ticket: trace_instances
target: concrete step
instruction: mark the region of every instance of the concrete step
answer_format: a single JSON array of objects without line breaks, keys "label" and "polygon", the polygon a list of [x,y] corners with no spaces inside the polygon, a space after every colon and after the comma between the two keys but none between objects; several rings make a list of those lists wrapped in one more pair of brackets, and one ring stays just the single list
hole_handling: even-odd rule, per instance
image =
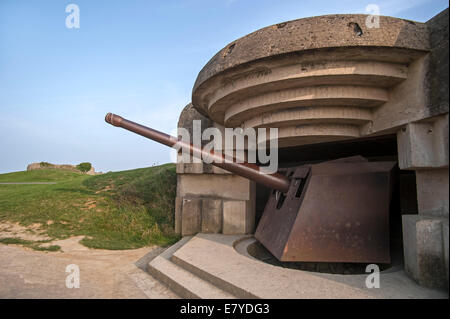
[{"label": "concrete step", "polygon": [[[204,267],[202,262],[197,262],[200,258],[207,257],[208,253],[213,252],[205,250],[206,254],[194,248],[198,240],[197,238],[199,234],[191,240],[197,241],[192,245],[190,245],[179,254],[173,253],[170,260],[184,269],[188,270],[191,273],[225,291],[239,298],[246,299],[256,299],[261,297],[244,288],[239,284],[237,284],[223,276],[221,276],[221,271],[211,271],[211,268]],[[225,235],[218,238],[224,237],[226,241],[225,245],[229,244],[234,245],[232,243],[244,240],[250,236],[243,235]],[[218,243],[211,243],[216,248],[219,255],[224,252],[220,246],[222,244],[214,245]],[[192,253],[194,258],[195,259],[185,258],[186,254]],[[226,261],[222,266],[226,267]],[[234,257],[230,255],[227,257]],[[227,258],[225,256],[224,262]]]},{"label": "concrete step", "polygon": [[168,287],[153,277],[149,275],[149,273],[142,270],[136,267],[127,273],[128,276],[135,285],[143,294],[146,298],[153,299],[179,299],[180,297]]},{"label": "concrete step", "polygon": [[[418,285],[406,276],[402,269],[389,269],[380,273],[380,280],[382,287],[378,289],[368,289],[365,284],[368,274],[344,275],[310,272],[301,270],[286,268],[265,263],[249,255],[248,248],[255,240],[251,235],[198,234],[194,237],[186,237],[157,256],[148,263],[147,270],[153,277],[174,293],[183,298],[278,298],[282,299],[323,298],[370,298],[394,299],[413,298],[448,298],[448,292],[427,289]],[[154,296],[154,289],[148,285],[150,289],[146,292],[151,294],[150,299]],[[158,294],[167,293],[163,288]],[[151,259],[150,255],[140,261]]]},{"label": "concrete step", "polygon": [[381,289],[370,289],[366,286],[367,274],[343,275],[312,272],[282,267],[265,263],[252,257],[248,253],[248,246],[253,242],[249,236],[243,235],[238,236],[217,234],[198,234],[172,254],[170,260],[186,271],[239,298],[261,298],[300,299],[307,298],[320,299],[329,298],[348,299],[365,299],[380,298],[384,299],[423,298],[448,298],[448,293],[421,287],[407,277],[402,269],[390,269],[380,272]]},{"label": "concrete step", "polygon": [[[173,262],[206,281],[211,282],[217,287],[234,295],[239,298],[263,298],[289,299],[306,298],[374,298],[364,289],[336,282],[335,278],[324,275],[274,266],[240,254],[235,248],[240,242],[249,238],[249,236],[239,236],[215,234],[198,234],[174,253],[171,258]],[[365,277],[359,280],[364,283]]]},{"label": "concrete step", "polygon": [[183,298],[196,299],[228,299],[235,298],[234,296],[201,279],[188,271],[178,266],[172,262],[158,255],[153,261],[149,263],[148,271],[152,276],[165,284],[178,295]]},{"label": "concrete step", "polygon": [[183,298],[196,299],[228,299],[235,298],[233,295],[218,288],[212,284],[200,278],[172,262],[171,258],[173,254],[191,239],[191,237],[184,237],[184,238],[169,248],[149,262],[147,268],[148,273],[158,280],[163,283],[179,296]]}]

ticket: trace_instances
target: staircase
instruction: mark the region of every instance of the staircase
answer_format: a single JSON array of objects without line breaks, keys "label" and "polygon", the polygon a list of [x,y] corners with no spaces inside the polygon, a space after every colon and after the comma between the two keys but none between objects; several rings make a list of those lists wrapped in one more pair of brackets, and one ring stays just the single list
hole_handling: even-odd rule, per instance
[{"label": "staircase", "polygon": [[178,260],[174,258],[173,254],[189,241],[191,240],[192,236],[187,236],[182,239],[149,262],[146,270],[155,278],[162,282],[178,295],[183,298],[196,299],[207,299],[211,298],[216,299],[226,299],[235,298],[233,295],[215,286],[204,278],[197,276],[177,263]]},{"label": "staircase", "polygon": [[166,286],[177,295],[182,298],[193,299],[228,299],[241,298],[246,299],[265,298],[286,299],[331,298],[448,298],[448,292],[427,289],[418,285],[407,277],[402,269],[391,269],[380,273],[383,289],[367,289],[365,282],[367,275],[337,275],[311,272],[285,268],[268,264],[254,258],[248,254],[247,249],[255,240],[251,235],[198,234],[198,235],[185,237],[169,248],[144,260],[140,268],[145,270],[154,278]]}]

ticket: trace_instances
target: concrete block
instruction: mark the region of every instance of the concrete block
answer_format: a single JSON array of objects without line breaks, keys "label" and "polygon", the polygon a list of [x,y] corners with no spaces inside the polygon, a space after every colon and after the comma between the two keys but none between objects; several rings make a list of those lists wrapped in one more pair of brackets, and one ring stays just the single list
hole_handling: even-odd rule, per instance
[{"label": "concrete block", "polygon": [[183,198],[182,205],[182,220],[181,227],[183,236],[192,235],[197,233],[201,231],[201,214],[202,200],[197,198]]},{"label": "concrete block", "polygon": [[250,200],[250,195],[251,183],[248,179],[235,175],[228,174],[226,175],[204,174],[178,174],[177,195],[181,197],[198,197],[221,198],[236,200]]},{"label": "concrete block", "polygon": [[223,203],[223,234],[246,234],[250,233],[254,231],[254,211],[253,207],[249,201],[231,201],[225,200]]},{"label": "concrete block", "polygon": [[176,197],[175,200],[175,233],[180,234],[182,233],[182,209],[183,199],[180,197]]},{"label": "concrete block", "polygon": [[203,168],[204,164],[202,163],[184,163],[184,168],[183,173],[186,174],[203,174],[204,172]]},{"label": "concrete block", "polygon": [[218,199],[202,199],[202,233],[221,233],[222,229],[222,200]]},{"label": "concrete block", "polygon": [[433,136],[427,133],[433,129],[430,123],[410,123],[400,130],[397,135],[399,166],[402,169],[413,169],[419,167],[428,167],[432,165],[432,158],[431,160],[433,142],[430,136]]},{"label": "concrete block", "polygon": [[448,114],[425,121],[407,124],[404,128],[397,133],[397,137],[399,160],[399,167],[402,169],[419,169],[447,167],[449,162],[448,157]]},{"label": "concrete block", "polygon": [[214,174],[232,174],[232,173],[228,171],[218,167],[214,166],[213,166],[212,170]]},{"label": "concrete block", "polygon": [[449,172],[448,167],[444,169],[422,170],[416,170],[417,197],[419,214],[424,215],[428,215],[440,217],[449,217]]},{"label": "concrete block", "polygon": [[208,174],[212,174],[213,172],[213,166],[209,164],[191,162],[193,163],[184,163],[180,160],[176,165],[176,170],[177,174],[204,174],[204,173]]},{"label": "concrete block", "polygon": [[444,259],[446,274],[447,290],[449,287],[449,221],[447,220],[445,221],[444,221],[442,226],[443,234],[443,240],[444,246],[443,244],[444,255]]},{"label": "concrete block", "polygon": [[443,231],[442,230],[443,219],[426,217],[418,215],[402,215],[403,225],[404,258],[405,266],[405,271],[415,280],[421,285],[432,288],[445,288],[448,284],[446,278]]},{"label": "concrete block", "polygon": [[434,146],[434,154],[436,162],[436,165],[440,166],[444,166],[448,167],[449,163],[449,114],[447,114],[440,116],[436,117],[433,126],[433,131],[435,135],[434,140],[435,145]]},{"label": "concrete block", "polygon": [[179,174],[183,174],[184,172],[184,163],[180,162],[179,161],[176,165],[176,173]]},{"label": "concrete block", "polygon": [[203,166],[203,170],[204,174],[213,174],[214,172],[214,166],[210,164],[205,164],[204,162]]},{"label": "concrete block", "polygon": [[431,115],[439,114],[443,111],[449,112],[449,36],[449,10],[447,9],[438,14],[428,21],[426,23],[429,32],[430,40],[430,60],[429,71],[427,74],[426,82],[429,87],[429,100],[428,107]]}]

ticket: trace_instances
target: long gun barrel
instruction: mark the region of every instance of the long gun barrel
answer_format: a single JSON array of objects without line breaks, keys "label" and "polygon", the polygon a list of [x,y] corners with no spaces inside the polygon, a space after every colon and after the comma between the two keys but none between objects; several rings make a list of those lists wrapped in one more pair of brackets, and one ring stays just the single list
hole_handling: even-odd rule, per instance
[{"label": "long gun barrel", "polygon": [[278,173],[270,174],[265,174],[260,171],[260,167],[254,164],[248,163],[236,163],[235,159],[232,160],[226,159],[224,154],[212,151],[207,151],[196,147],[190,143],[187,143],[174,137],[164,133],[144,126],[134,122],[130,121],[112,113],[108,113],[105,118],[105,121],[110,124],[115,126],[120,127],[173,148],[179,147],[186,150],[195,157],[200,159],[207,158],[211,161],[212,160],[211,164],[254,181],[270,188],[278,190],[285,193],[289,190],[290,180],[285,176]]}]

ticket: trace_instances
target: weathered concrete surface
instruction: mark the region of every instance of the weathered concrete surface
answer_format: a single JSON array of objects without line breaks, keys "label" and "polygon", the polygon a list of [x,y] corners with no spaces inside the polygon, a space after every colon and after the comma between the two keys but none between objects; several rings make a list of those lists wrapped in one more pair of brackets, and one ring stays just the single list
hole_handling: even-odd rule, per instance
[{"label": "weathered concrete surface", "polygon": [[175,224],[174,229],[175,227],[175,233],[180,234],[182,233],[182,212],[183,198],[177,196],[175,199]]},{"label": "weathered concrete surface", "polygon": [[426,23],[429,31],[430,46],[431,48],[429,63],[429,71],[427,75],[427,83],[429,99],[428,107],[430,116],[441,114],[449,111],[449,26],[449,9],[447,8]]},{"label": "weathered concrete surface", "polygon": [[426,24],[388,17],[380,17],[380,28],[367,28],[366,23],[367,15],[329,15],[290,21],[261,29],[231,43],[212,58],[199,73],[193,89],[192,100],[193,106],[203,114],[207,114],[213,121],[228,127],[242,126],[246,128],[279,127],[279,147],[319,143],[378,134],[389,134],[396,131],[386,132],[406,123],[429,116],[426,79],[429,66],[427,54],[430,50],[429,31]]},{"label": "weathered concrete surface", "polygon": [[[385,26],[378,28],[367,28],[365,23],[368,15],[341,14],[343,15],[328,15],[288,21],[261,29],[232,42],[216,54],[206,65],[199,74],[194,87],[194,91],[208,79],[216,75],[226,69],[238,66],[254,60],[262,59],[278,55],[308,50],[335,47],[391,47],[424,50],[429,49],[428,34],[425,24],[389,17],[380,16],[380,25]],[[359,36],[355,29],[355,23],[363,30]],[[194,99],[192,104],[197,105]]]},{"label": "weathered concrete surface", "polygon": [[182,111],[179,118],[178,124],[178,128],[183,128],[187,130],[192,137],[194,133],[194,122],[192,121],[200,121],[201,127],[203,128],[207,128],[212,126],[213,124],[211,120],[209,118],[202,115],[198,113],[198,112],[193,106],[191,102],[190,104],[186,105],[184,109]]},{"label": "weathered concrete surface", "polygon": [[[254,231],[255,217],[254,191],[253,187],[248,191],[251,196],[248,200],[232,200],[225,198],[211,196],[207,191],[203,194],[199,194],[195,196],[176,197],[175,204],[175,217],[176,223],[175,228],[176,232],[186,236],[193,235],[199,232],[208,233],[243,234],[251,233]],[[206,179],[206,176],[202,175],[199,179]],[[243,196],[240,193],[238,197]],[[205,190],[201,187],[200,190]]]},{"label": "weathered concrete surface", "polygon": [[148,263],[147,270],[150,274],[162,282],[183,298],[196,299],[200,298],[225,299],[233,298],[233,296],[208,282],[199,278],[185,269],[171,262],[171,258],[174,253],[192,238],[188,236],[183,238],[178,242],[167,249],[162,253]]},{"label": "weathered concrete surface", "polygon": [[258,30],[231,43],[215,55],[200,72],[193,89],[192,100],[193,106],[216,122],[229,127],[279,127],[279,147],[285,147],[311,144],[384,134],[393,134],[402,125],[448,112],[448,27],[448,9],[426,23],[422,23],[387,17],[380,17],[380,28],[369,28],[366,24],[367,15],[330,15],[289,21]]},{"label": "weathered concrete surface", "polygon": [[442,226],[443,234],[443,244],[444,262],[444,267],[446,271],[447,289],[449,288],[449,223],[447,219],[446,221],[444,221]]},{"label": "weathered concrete surface", "polygon": [[405,271],[420,284],[429,287],[448,287],[448,247],[448,228],[444,225],[448,225],[449,207],[449,178],[448,163],[449,159],[448,122],[448,113],[417,122],[410,123],[397,133],[399,160],[399,165],[401,169],[415,170],[417,190],[417,201],[419,215],[403,215],[403,238],[405,262]]},{"label": "weathered concrete surface", "polygon": [[[243,225],[247,223],[248,216],[254,216],[254,192],[254,184],[248,180],[224,170],[208,164],[192,162],[190,157],[188,163],[182,162],[186,159],[179,153],[177,161],[177,196],[175,202],[175,232],[184,235],[191,235],[199,232],[212,233],[223,232],[223,212],[222,208],[224,200],[240,200],[246,202],[236,214],[236,222]],[[200,137],[204,130],[215,125],[210,119],[200,114],[190,103],[183,110],[179,119],[179,135],[183,132],[180,128],[187,130],[191,138],[190,142],[193,142],[193,133]],[[195,131],[194,120],[201,124],[201,131]],[[202,141],[198,144],[204,145],[208,141]]]},{"label": "weathered concrete surface", "polygon": [[216,199],[208,199],[206,198],[202,200],[202,232],[207,233],[218,233],[222,232],[223,214],[223,204],[222,200]]},{"label": "weathered concrete surface", "polygon": [[240,298],[280,298],[284,299],[293,298],[448,298],[448,292],[428,289],[420,286],[406,276],[402,269],[391,269],[381,273],[380,282],[380,288],[368,289],[365,285],[367,275],[334,275],[283,268],[264,263],[249,256],[238,253],[236,249],[241,250],[238,246],[242,243],[246,246],[254,240],[248,236],[209,234],[198,234],[173,253],[171,260],[178,265],[199,277]]},{"label": "weathered concrete surface", "polygon": [[201,230],[201,218],[202,218],[201,214],[202,200],[197,198],[183,198],[182,203],[182,222],[181,227],[183,235],[191,235],[195,234]]},{"label": "weathered concrete surface", "polygon": [[184,174],[178,179],[177,190],[177,196],[182,197],[203,197],[216,198],[240,200],[249,200],[251,197],[250,190],[252,182],[245,178],[233,174],[225,174],[221,175],[213,174]]},{"label": "weathered concrete surface", "polygon": [[449,161],[449,143],[448,134],[449,130],[448,123],[448,112],[447,114],[428,119],[424,121],[410,123],[397,132],[399,162],[400,169],[417,170],[421,169],[442,168],[448,167]]},{"label": "weathered concrete surface", "polygon": [[418,207],[420,215],[425,215],[441,217],[446,217],[448,220],[449,214],[449,171],[448,167],[443,169],[420,170],[416,171]]},{"label": "weathered concrete surface", "polygon": [[[237,201],[225,200],[223,203],[223,234],[248,234],[254,232],[254,222],[255,218],[254,214],[254,210],[245,209],[249,202],[245,201]],[[247,212],[246,214],[242,214],[242,212]]]},{"label": "weathered concrete surface", "polygon": [[445,250],[448,245],[448,235],[445,240],[445,224],[448,225],[448,220],[426,216],[416,215],[403,215],[403,242],[407,243],[404,247],[405,271],[420,284],[427,287],[438,288],[444,288],[448,287],[448,267],[446,271],[446,260],[448,254]]},{"label": "weathered concrete surface", "polygon": [[[89,249],[78,243],[81,237],[76,237],[69,239],[52,243],[61,246],[64,252],[38,252],[18,246],[9,246],[0,244],[0,298],[120,298],[178,298],[174,293],[133,264],[140,258],[157,247],[149,247],[133,250],[120,251],[100,250]],[[80,269],[80,288],[68,289],[65,284],[67,274],[66,267],[71,264],[77,264]]]},{"label": "weathered concrete surface", "polygon": [[[301,145],[366,136],[380,133],[411,121],[422,119],[428,115],[427,107],[426,89],[424,81],[428,67],[424,51],[420,55],[415,51],[405,54],[400,54],[396,51],[388,53],[380,51],[377,56],[370,56],[377,50],[360,48],[358,53],[349,48],[345,53],[335,48],[324,51],[306,51],[300,56],[275,56],[268,61],[254,60],[242,67],[227,69],[208,80],[199,88],[193,90],[193,99],[195,107],[207,114],[215,121],[228,127],[244,126],[244,128],[277,127],[281,130],[279,138],[279,146]],[[403,57],[402,61],[393,62],[391,56]],[[366,57],[364,61],[355,61],[355,56]]]}]

